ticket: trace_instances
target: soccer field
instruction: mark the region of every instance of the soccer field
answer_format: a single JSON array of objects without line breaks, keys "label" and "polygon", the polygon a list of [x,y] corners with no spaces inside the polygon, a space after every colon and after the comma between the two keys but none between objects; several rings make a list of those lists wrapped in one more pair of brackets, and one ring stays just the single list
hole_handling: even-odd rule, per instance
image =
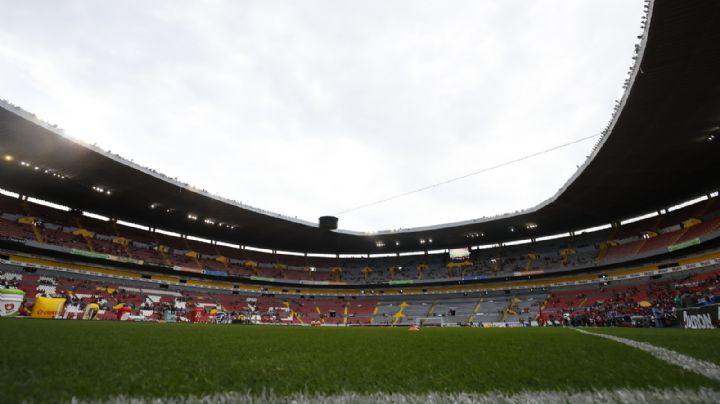
[{"label": "soccer field", "polygon": [[[198,397],[222,393],[246,394],[252,396],[294,397],[300,394],[318,397],[337,397],[341,395],[460,393],[581,392],[622,389],[699,391],[719,397],[720,381],[671,364],[639,349],[611,340],[565,328],[482,329],[472,328],[425,328],[413,334],[405,328],[353,328],[244,326],[4,319],[0,322],[0,342],[5,349],[0,353],[0,402],[34,401],[41,402],[76,399],[91,401],[112,399],[119,396],[144,399],[193,396]],[[643,341],[719,365],[720,331],[681,330],[588,329]]]}]

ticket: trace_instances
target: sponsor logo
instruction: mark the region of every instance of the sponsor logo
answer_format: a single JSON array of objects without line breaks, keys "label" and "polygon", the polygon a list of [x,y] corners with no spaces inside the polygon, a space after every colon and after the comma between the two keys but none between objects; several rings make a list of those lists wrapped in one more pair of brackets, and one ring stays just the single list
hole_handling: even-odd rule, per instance
[{"label": "sponsor logo", "polygon": [[37,314],[41,316],[49,315],[50,316],[54,316],[56,313],[56,311],[52,310],[37,310]]},{"label": "sponsor logo", "polygon": [[709,329],[714,328],[711,317],[709,313],[705,313],[692,315],[687,313],[688,312],[683,312],[683,320],[686,328],[699,329]]},{"label": "sponsor logo", "polygon": [[11,303],[7,303],[9,304],[5,304],[4,307],[6,311],[11,311],[15,308],[15,304]]},{"label": "sponsor logo", "polygon": [[218,311],[216,314],[216,322],[219,323],[223,323],[226,319],[227,314],[226,313],[222,311]]}]

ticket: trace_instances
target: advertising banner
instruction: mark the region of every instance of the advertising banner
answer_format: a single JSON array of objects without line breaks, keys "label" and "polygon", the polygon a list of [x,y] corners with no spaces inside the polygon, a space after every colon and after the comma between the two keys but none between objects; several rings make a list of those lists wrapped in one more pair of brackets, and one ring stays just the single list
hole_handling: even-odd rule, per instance
[{"label": "advertising banner", "polygon": [[84,250],[76,249],[72,248],[71,251],[72,254],[93,258],[108,259],[109,255],[101,253],[93,252]]},{"label": "advertising banner", "polygon": [[0,289],[0,317],[4,317],[15,316],[21,307],[24,296],[24,291],[17,289]]},{"label": "advertising banner", "polygon": [[679,325],[684,328],[703,329],[717,328],[720,317],[720,305],[715,304],[694,308],[678,309],[677,314]]},{"label": "advertising banner", "polygon": [[522,276],[526,276],[543,274],[545,272],[542,270],[529,270],[527,271],[519,271],[513,272],[513,276],[517,276],[515,277]]},{"label": "advertising banner", "polygon": [[700,244],[700,240],[697,238],[689,240],[680,243],[668,246],[667,248],[670,252],[678,250],[692,246]]},{"label": "advertising banner", "polygon": [[173,266],[173,270],[177,271],[195,273],[200,273],[200,274],[204,273],[203,270],[195,268],[184,267],[178,266]]},{"label": "advertising banner", "polygon": [[31,312],[31,318],[41,318],[50,319],[58,317],[62,314],[66,300],[65,298],[49,298],[39,296],[35,298],[35,302]]},{"label": "advertising banner", "polygon": [[98,304],[94,303],[89,303],[86,307],[83,313],[83,320],[95,320],[100,310],[100,308]]},{"label": "advertising banner", "polygon": [[469,276],[461,278],[464,280],[476,280],[487,279],[490,277],[486,275],[479,275],[477,276]]},{"label": "advertising banner", "polygon": [[142,260],[138,260],[130,258],[116,256],[102,253],[94,252],[83,250],[73,248],[69,251],[73,254],[91,258],[97,258],[120,262],[132,263],[141,265],[145,262]]},{"label": "advertising banner", "polygon": [[203,269],[203,273],[208,275],[222,277],[226,277],[228,276],[227,272],[223,271],[212,270],[208,269]]},{"label": "advertising banner", "polygon": [[[122,304],[122,308],[121,306],[117,311],[116,315],[117,319],[121,321],[125,321],[129,320],[132,314],[132,308],[126,305]],[[120,306],[118,305],[112,308],[115,309],[115,307]]]}]

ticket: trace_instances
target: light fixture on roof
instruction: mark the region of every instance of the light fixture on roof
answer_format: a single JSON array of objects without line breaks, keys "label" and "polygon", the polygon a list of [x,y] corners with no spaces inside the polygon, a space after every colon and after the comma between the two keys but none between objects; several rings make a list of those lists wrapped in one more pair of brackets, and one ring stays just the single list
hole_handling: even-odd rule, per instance
[{"label": "light fixture on roof", "polygon": [[399,241],[395,241],[395,245],[398,246],[400,245],[400,242]]},{"label": "light fixture on roof", "polygon": [[514,227],[510,227],[510,231],[513,232],[515,231]]},{"label": "light fixture on roof", "polygon": [[8,154],[4,155],[3,159],[8,162],[10,162],[14,160],[14,157],[11,155]]},{"label": "light fixture on roof", "polygon": [[428,240],[428,243],[432,243],[433,241],[432,237],[431,239],[430,237]]},{"label": "light fixture on roof", "polygon": [[154,203],[150,205],[150,207],[151,209],[155,209],[157,206],[158,205]]},{"label": "light fixture on roof", "polygon": [[526,226],[527,229],[530,230],[535,229],[539,226],[535,223],[528,223]]},{"label": "light fixture on roof", "polygon": [[376,247],[380,248],[385,246],[385,243],[381,241],[376,241]]},{"label": "light fixture on roof", "polygon": [[716,135],[714,132],[713,134],[711,134],[706,137],[706,141],[711,142],[715,140],[717,136]]},{"label": "light fixture on roof", "polygon": [[425,244],[426,242],[426,240],[425,239],[421,239],[419,240],[420,244]]},{"label": "light fixture on roof", "polygon": [[21,161],[20,164],[22,166],[29,167],[30,165],[30,164],[24,161]]},{"label": "light fixture on roof", "polygon": [[188,216],[187,216],[189,220],[197,220],[197,215],[193,214],[188,214]]},{"label": "light fixture on roof", "polygon": [[40,167],[39,166],[35,166],[34,169],[34,170],[38,171],[36,170],[40,170]]}]

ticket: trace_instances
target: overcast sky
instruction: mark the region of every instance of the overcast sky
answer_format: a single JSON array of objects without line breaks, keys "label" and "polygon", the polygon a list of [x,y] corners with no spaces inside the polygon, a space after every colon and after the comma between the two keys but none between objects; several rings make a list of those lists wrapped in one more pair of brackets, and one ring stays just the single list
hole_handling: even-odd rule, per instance
[{"label": "overcast sky", "polygon": [[[68,134],[211,192],[267,210],[312,221],[319,217],[461,175],[598,132],[609,122],[614,101],[620,97],[639,31],[643,0],[409,1],[33,1],[4,2],[0,16],[0,96],[65,129]],[[593,140],[524,162],[387,203],[340,215],[341,229],[376,230],[427,225],[477,218],[529,208],[554,195],[591,151]]]}]

